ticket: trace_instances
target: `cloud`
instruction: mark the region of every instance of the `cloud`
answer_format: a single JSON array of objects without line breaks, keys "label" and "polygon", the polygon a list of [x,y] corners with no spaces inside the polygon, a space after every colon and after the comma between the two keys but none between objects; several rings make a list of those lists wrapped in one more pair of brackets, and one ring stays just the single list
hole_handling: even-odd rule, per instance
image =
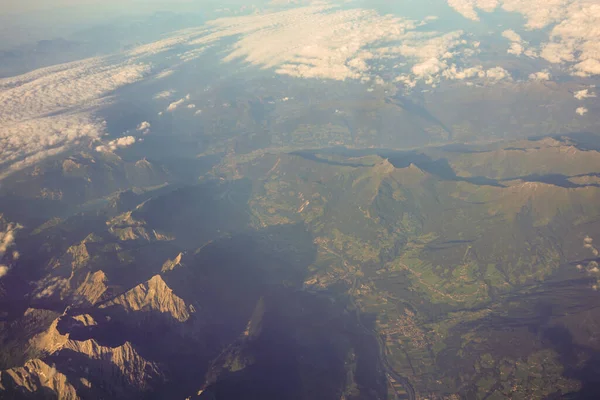
[{"label": "cloud", "polygon": [[588,109],[584,107],[579,107],[576,109],[576,113],[581,116],[585,115],[588,111]]},{"label": "cloud", "polygon": [[[162,52],[166,52],[178,46],[182,46],[207,33],[206,28],[195,28],[175,32],[172,36],[156,42],[140,46],[120,54],[92,58],[35,70],[26,74],[9,78],[0,79],[0,169],[0,179],[19,169],[24,168],[47,157],[61,153],[85,141],[90,141],[102,136],[105,132],[106,123],[93,115],[98,109],[111,101],[110,96],[120,88],[153,75],[152,58]],[[164,77],[165,71],[157,71],[159,77]]]},{"label": "cloud", "polygon": [[476,21],[480,20],[479,11],[488,12],[493,12],[499,7],[506,11],[520,13],[525,16],[527,21],[526,26],[531,29],[540,29],[554,22],[561,20],[565,12],[565,8],[574,0],[447,0],[449,5],[466,18]]},{"label": "cloud", "polygon": [[136,130],[143,133],[145,135],[149,133],[150,133],[151,124],[149,122],[145,121],[143,121],[137,126]]},{"label": "cloud", "polygon": [[502,32],[502,36],[512,42],[519,43],[523,43],[523,40],[520,35],[513,30],[509,29]]},{"label": "cloud", "polygon": [[502,36],[510,41],[511,43],[507,53],[519,56],[523,54],[531,58],[535,58],[539,55],[533,50],[528,48],[529,44],[528,42],[522,39],[520,35],[513,30],[509,29],[502,32]]},{"label": "cloud", "polygon": [[486,77],[493,80],[501,80],[506,79],[510,77],[510,73],[508,71],[501,67],[493,67],[495,68],[488,69],[486,72]]},{"label": "cloud", "polygon": [[341,80],[382,81],[379,73],[383,62],[399,61],[390,72],[402,71],[400,82],[405,76],[410,80],[420,80],[430,84],[439,80],[442,71],[448,67],[448,60],[467,51],[468,43],[463,37],[464,33],[459,31],[442,34],[421,29],[431,18],[419,22],[387,15],[381,15],[372,10],[354,9],[337,9],[330,5],[315,5],[267,14],[218,19],[207,24],[214,29],[212,33],[191,43],[206,44],[215,38],[232,37],[236,39],[224,61],[231,62],[240,60],[263,69],[274,69],[276,73],[296,77]]},{"label": "cloud", "polygon": [[154,99],[164,99],[172,97],[175,93],[175,91],[171,90],[165,90],[154,95],[153,98]]},{"label": "cloud", "polygon": [[174,102],[170,103],[166,110],[167,112],[171,112],[175,110],[187,100],[184,98],[181,99]]},{"label": "cloud", "polygon": [[96,147],[96,151],[101,152],[111,152],[121,148],[125,148],[131,146],[136,142],[136,138],[132,136],[126,136],[110,141],[105,145],[101,145]]},{"label": "cloud", "polygon": [[186,106],[188,107],[186,108],[191,109],[193,109],[197,106],[194,104],[190,104]]},{"label": "cloud", "polygon": [[596,96],[596,94],[589,91],[589,89],[585,89],[577,91],[574,93],[574,97],[578,100],[583,100],[589,98],[595,98]]},{"label": "cloud", "polygon": [[[588,77],[594,75],[600,75],[600,61],[597,59],[593,59],[589,58],[572,66],[573,75],[583,77]],[[573,50],[574,54],[579,50]],[[598,51],[600,51],[600,46],[598,46]]]},{"label": "cloud", "polygon": [[462,69],[459,69],[456,65],[452,65],[448,70],[444,71],[444,75],[447,79],[456,80],[467,80],[475,78],[484,79],[494,81],[508,80],[512,79],[510,73],[503,68],[498,66],[488,69],[483,68],[481,65]]},{"label": "cloud", "polygon": [[[547,41],[541,45],[540,56],[551,63],[562,64],[567,64],[571,75],[586,77],[600,74],[600,15],[600,5],[597,0],[452,0],[448,0],[448,4],[465,17],[474,20],[479,20],[478,10],[489,12],[494,10],[493,4],[499,5],[506,11],[518,13],[524,16],[526,21],[525,27],[530,30],[551,27]],[[507,37],[512,43],[508,53],[519,54],[528,52],[521,42],[510,31]],[[536,52],[531,51],[529,55],[533,57],[537,56]]]},{"label": "cloud", "polygon": [[9,251],[15,244],[15,236],[18,231],[23,228],[20,224],[10,223],[5,224],[4,230],[0,230],[0,279],[7,274],[11,268],[11,263],[15,262],[21,255],[15,251]]},{"label": "cloud", "polygon": [[107,59],[96,58],[37,70],[27,74],[11,78],[0,79],[0,164],[4,170],[0,179],[12,171],[26,166],[59,150],[63,150],[75,144],[81,139],[99,137],[104,131],[105,123],[94,118],[89,110],[101,104],[99,100],[118,88],[143,78],[150,71],[148,66],[138,63],[129,63],[121,62],[113,64]]},{"label": "cloud", "polygon": [[[0,179],[9,173],[71,148],[81,143],[99,138],[105,133],[106,123],[95,117],[95,112],[110,101],[109,97],[119,88],[151,76],[164,77],[174,69],[154,71],[152,65],[158,54],[176,50],[179,65],[194,59],[216,43],[225,44],[222,61],[226,63],[240,61],[264,69],[271,69],[278,74],[296,77],[339,80],[349,79],[382,84],[394,80],[410,88],[419,83],[435,85],[442,79],[482,79],[489,83],[511,78],[507,71],[497,67],[488,70],[472,65],[471,57],[480,51],[476,42],[469,42],[469,36],[461,31],[442,33],[427,30],[427,23],[434,19],[429,17],[419,21],[379,14],[373,10],[340,8],[329,4],[313,2],[309,5],[283,11],[216,19],[199,28],[185,29],[161,40],[140,46],[121,54],[94,58],[37,70],[17,77],[0,79],[0,175]],[[553,9],[542,20],[531,13],[540,9],[539,4],[532,9],[525,0],[450,0],[452,6],[461,9],[473,19],[479,11],[490,12],[499,6],[524,13],[531,28],[550,21],[563,21],[553,28],[553,41],[544,48],[546,57],[553,55],[558,61],[570,60],[572,72],[582,76],[600,71],[600,63],[596,58],[600,51],[592,20],[585,19],[586,10],[596,12],[588,0],[578,0],[588,8],[579,11],[555,0],[549,0],[570,23],[560,20]],[[527,49],[514,32],[506,34],[524,48],[513,48],[514,53],[527,54]],[[180,99],[169,104],[166,111],[174,111],[188,99]],[[164,91],[154,95],[155,99],[169,99],[175,92]],[[588,32],[575,32],[577,24],[583,25]]]},{"label": "cloud", "polygon": [[448,0],[448,4],[458,12],[466,18],[471,20],[478,21],[480,20],[477,10],[478,9],[489,12],[493,11],[499,6],[499,1],[495,0]]},{"label": "cloud", "polygon": [[540,81],[547,81],[551,80],[552,76],[550,72],[547,70],[543,70],[530,74],[529,76],[529,80]]}]

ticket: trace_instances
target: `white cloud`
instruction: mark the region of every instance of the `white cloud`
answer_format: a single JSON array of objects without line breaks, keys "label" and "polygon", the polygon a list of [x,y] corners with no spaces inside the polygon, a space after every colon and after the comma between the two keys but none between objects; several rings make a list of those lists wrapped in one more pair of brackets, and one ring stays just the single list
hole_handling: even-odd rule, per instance
[{"label": "white cloud", "polygon": [[171,112],[175,110],[187,100],[184,98],[181,99],[174,102],[170,103],[166,110],[167,112]]},{"label": "white cloud", "polygon": [[576,113],[581,116],[582,116],[588,112],[588,109],[584,107],[579,107],[576,109]]},{"label": "white cloud", "polygon": [[168,77],[174,74],[176,70],[172,69],[167,69],[169,70],[165,70],[155,75],[154,79],[163,79]]},{"label": "white cloud", "polygon": [[505,79],[510,78],[510,74],[508,71],[501,67],[493,67],[495,68],[488,69],[486,72],[486,77],[490,79],[497,80],[501,80]]},{"label": "white cloud", "polygon": [[158,93],[153,96],[154,99],[164,99],[172,97],[175,93],[175,91],[171,90],[167,90]]},{"label": "white cloud", "polygon": [[499,3],[497,0],[448,0],[448,4],[458,12],[466,18],[471,20],[478,21],[480,20],[477,10],[478,9],[490,12],[496,9]]},{"label": "white cloud", "polygon": [[193,109],[197,106],[194,104],[190,104],[186,106],[188,107],[186,108],[191,109]]},{"label": "white cloud", "polygon": [[507,52],[508,54],[519,55],[523,54],[525,50],[525,49],[522,44],[514,42],[512,42]]},{"label": "white cloud", "polygon": [[63,150],[75,144],[79,139],[99,137],[104,132],[104,123],[92,117],[90,110],[100,104],[99,100],[118,88],[143,78],[149,71],[149,67],[141,63],[133,63],[125,62],[111,63],[108,58],[95,58],[38,70],[27,74],[11,78],[0,79],[0,163],[4,170],[0,178],[14,170],[26,166],[59,150]]},{"label": "white cloud", "polygon": [[[469,43],[463,31],[456,31],[443,34],[423,28],[433,17],[413,21],[362,9],[345,9],[322,3],[277,12],[217,19],[200,28],[182,30],[165,39],[138,47],[120,55],[95,58],[38,70],[21,76],[0,80],[0,166],[4,172],[0,174],[0,179],[11,171],[27,166],[45,157],[60,153],[83,141],[102,137],[105,129],[104,121],[94,118],[94,112],[107,101],[107,97],[122,86],[138,81],[152,74],[151,56],[176,48],[180,64],[192,59],[217,42],[232,43],[225,49],[223,62],[242,61],[260,68],[272,69],[279,74],[297,77],[342,80],[348,79],[384,83],[383,73],[395,75],[397,81],[411,87],[420,82],[433,85],[443,78],[458,79],[468,76],[493,81],[511,78],[506,71],[496,68],[487,70],[471,65],[470,58],[480,51],[475,43]],[[569,21],[582,21],[588,32],[574,32],[574,25],[560,23],[553,30],[553,36],[557,39],[544,48],[547,57],[555,49],[559,61],[571,60],[573,73],[582,75],[600,72],[594,41],[598,36],[590,22],[584,18],[585,14],[563,5],[559,14],[572,16]],[[541,7],[530,8],[526,0],[450,0],[453,6],[460,8],[473,19],[479,10],[490,12],[498,6],[524,13],[531,27],[558,20],[553,9],[543,18],[532,15]],[[190,98],[170,102],[167,111],[173,111]],[[154,99],[167,99],[174,95],[171,90],[155,94]],[[524,48],[512,48],[515,53],[529,54],[525,45],[514,41]],[[163,77],[172,72],[171,68],[154,76]],[[549,0],[553,4],[563,4],[558,0]],[[573,47],[582,55],[574,56]],[[586,36],[589,40],[571,40]],[[513,40],[518,38],[513,34],[508,34]],[[563,42],[575,44],[566,47]]]},{"label": "white cloud", "polygon": [[523,42],[523,40],[520,35],[513,30],[510,29],[508,30],[503,31],[502,36],[512,42],[521,43]]},{"label": "white cloud", "polygon": [[297,77],[341,80],[350,79],[366,81],[381,79],[375,64],[383,60],[400,59],[406,66],[405,73],[411,74],[416,79],[431,83],[440,78],[440,72],[448,67],[446,60],[460,54],[468,44],[462,37],[463,32],[458,31],[445,34],[415,30],[428,21],[417,22],[388,15],[382,16],[372,10],[354,9],[347,10],[337,9],[329,5],[312,6],[273,13],[221,19],[209,23],[214,32],[191,43],[207,44],[211,37],[236,37],[237,41],[232,46],[230,53],[224,58],[225,62],[241,60],[261,68],[274,69],[279,74]]},{"label": "white cloud", "polygon": [[530,80],[539,81],[547,81],[551,80],[552,76],[550,72],[547,70],[543,70],[530,74],[529,77]]},{"label": "white cloud", "polygon": [[[569,64],[570,72],[576,76],[586,77],[594,75],[600,75],[600,13],[600,3],[596,0],[498,0],[497,2],[506,11],[522,14],[526,20],[525,28],[530,29],[541,29],[551,26],[548,39],[541,47],[540,56],[551,63]],[[488,11],[493,10],[488,0],[448,0],[448,4],[466,17],[475,20],[480,20],[477,10]],[[507,38],[512,41],[509,53],[518,55],[523,53],[532,57],[537,56],[537,52],[529,49],[529,55],[522,42],[509,32]]]},{"label": "white cloud", "polygon": [[105,145],[101,145],[96,147],[96,151],[101,152],[111,152],[121,148],[125,148],[135,144],[136,138],[132,136],[126,136],[110,141]]},{"label": "white cloud", "polygon": [[558,24],[552,28],[549,43],[543,47],[542,55],[550,62],[564,62],[573,63],[572,70],[574,75],[582,76],[599,75],[600,71],[600,29],[600,4],[594,0],[576,0],[563,7],[563,15]]},{"label": "white cloud", "polygon": [[458,69],[456,65],[453,65],[443,73],[445,78],[453,80],[467,80],[476,78],[479,79],[483,79],[491,81],[495,81],[508,80],[512,79],[510,73],[503,68],[498,66],[488,69],[483,68],[481,65],[462,69]]},{"label": "white cloud", "polygon": [[521,36],[513,30],[510,29],[503,31],[502,36],[510,41],[511,43],[507,53],[519,56],[523,54],[529,57],[534,58],[538,57],[537,52],[527,47],[530,45],[527,41],[523,40]]},{"label": "white cloud", "polygon": [[516,12],[523,14],[527,20],[527,27],[531,29],[540,29],[554,22],[561,20],[565,12],[565,7],[574,0],[447,0],[449,5],[466,18],[476,21],[480,21],[480,16],[478,11],[488,12],[494,12],[500,5],[505,11]]},{"label": "white cloud", "polygon": [[596,96],[596,94],[589,91],[589,89],[585,89],[577,91],[574,93],[574,97],[578,100],[583,100],[589,98],[595,98]]},{"label": "white cloud", "polygon": [[[597,59],[593,59],[589,58],[576,64],[572,67],[573,71],[573,75],[584,77],[588,77],[594,75],[600,75],[600,61]],[[598,46],[599,56],[600,54],[600,40]]]},{"label": "white cloud", "polygon": [[150,133],[151,124],[147,121],[143,121],[137,126],[136,130],[143,133],[145,135],[149,133]]}]

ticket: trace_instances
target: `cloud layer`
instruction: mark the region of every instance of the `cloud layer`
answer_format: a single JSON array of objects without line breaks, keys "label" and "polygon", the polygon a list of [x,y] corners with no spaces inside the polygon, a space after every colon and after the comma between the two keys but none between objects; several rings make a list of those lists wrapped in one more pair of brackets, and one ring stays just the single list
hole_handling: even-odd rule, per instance
[{"label": "cloud layer", "polygon": [[150,66],[133,60],[119,61],[107,58],[95,58],[38,70],[19,76],[0,80],[0,165],[2,169],[1,178],[13,171],[30,165],[44,158],[62,152],[82,139],[99,137],[104,131],[105,123],[93,117],[92,112],[110,93],[123,86],[144,78],[150,71]]},{"label": "cloud layer", "polygon": [[[13,171],[69,149],[83,141],[100,138],[105,132],[105,122],[96,118],[95,113],[119,88],[149,77],[167,77],[180,65],[196,59],[211,47],[220,44],[224,45],[219,55],[225,63],[241,62],[279,74],[294,77],[339,80],[354,80],[378,84],[393,83],[409,88],[419,85],[436,85],[443,80],[457,81],[476,80],[483,84],[512,80],[510,73],[500,66],[484,64],[475,60],[481,49],[470,34],[461,31],[439,32],[428,29],[428,24],[436,18],[428,17],[421,21],[380,14],[373,10],[339,8],[328,4],[312,2],[312,4],[282,11],[218,19],[209,22],[203,27],[183,30],[161,40],[143,45],[118,55],[94,58],[37,70],[24,75],[0,80],[0,180]],[[587,76],[600,73],[600,4],[594,0],[459,0],[447,0],[450,5],[467,18],[478,21],[482,12],[491,12],[500,7],[506,11],[522,14],[526,21],[525,29],[549,28],[549,39],[535,50],[515,30],[505,30],[502,35],[510,42],[508,50],[510,54],[542,58],[552,63],[563,64],[572,75]],[[171,112],[184,105],[189,97],[174,101],[173,92],[165,91],[154,95],[156,100],[167,99],[166,111]],[[154,73],[153,62],[168,51],[170,66]],[[111,151],[124,146],[123,138],[98,146],[106,151]],[[552,79],[549,70],[543,70],[528,76],[532,80],[542,81]],[[149,133],[150,124],[138,127],[138,132]],[[586,94],[580,92],[575,98],[585,99]]]},{"label": "cloud layer", "polygon": [[[477,21],[480,19],[480,12],[491,12],[500,7],[505,11],[522,14],[526,21],[525,28],[529,30],[536,30],[551,27],[547,41],[541,45],[539,55],[548,62],[556,64],[565,64],[572,75],[584,77],[595,75],[600,75],[600,12],[600,3],[596,0],[447,0],[449,5],[466,18]],[[505,31],[505,37],[512,41],[509,53],[518,55],[527,52],[519,35],[512,31]],[[529,49],[531,57],[538,54]]]}]

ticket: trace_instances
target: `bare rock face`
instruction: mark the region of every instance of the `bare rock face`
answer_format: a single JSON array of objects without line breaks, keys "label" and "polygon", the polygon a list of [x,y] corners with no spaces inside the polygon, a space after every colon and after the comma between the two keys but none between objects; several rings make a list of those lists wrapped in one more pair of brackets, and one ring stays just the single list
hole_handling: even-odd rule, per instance
[{"label": "bare rock face", "polygon": [[173,260],[168,260],[164,263],[162,267],[161,272],[166,272],[174,270],[176,268],[183,266],[182,260],[183,256],[183,253],[179,253]]},{"label": "bare rock face", "polygon": [[110,301],[99,306],[98,308],[119,307],[128,314],[136,312],[145,312],[165,314],[170,316],[180,322],[186,322],[194,311],[193,306],[189,306],[170,289],[160,275],[156,275],[148,281],[139,285],[120,296]]},{"label": "bare rock face", "polygon": [[75,388],[64,374],[57,371],[55,367],[49,365],[43,361],[38,359],[34,359],[29,361],[22,367],[12,369],[4,371],[0,371],[0,391],[4,392],[8,394],[18,392],[22,398],[56,398],[68,400],[74,400],[80,398]]},{"label": "bare rock face", "polygon": [[[130,342],[126,342],[119,346],[113,347],[103,345],[94,339],[80,341],[71,339],[69,333],[61,334],[57,328],[62,317],[58,317],[47,330],[31,339],[30,344],[36,348],[43,358],[30,360],[23,366],[0,372],[0,391],[18,397],[72,399],[105,397],[108,395],[112,398],[128,398],[151,388],[152,383],[162,381],[162,375],[157,364],[142,357]],[[73,317],[74,322],[86,327],[92,327],[97,325],[96,321],[88,314]],[[105,388],[111,388],[108,393]]]},{"label": "bare rock face", "polygon": [[83,283],[79,286],[75,292],[75,295],[78,300],[93,305],[97,303],[103,296],[107,289],[106,282],[107,284],[107,277],[103,271],[97,271],[93,273],[88,273]]},{"label": "bare rock face", "polygon": [[55,319],[47,330],[35,336],[30,341],[28,345],[43,354],[53,354],[64,346],[69,339],[68,334],[62,334],[58,331],[57,326],[60,320],[60,317]]},{"label": "bare rock face", "polygon": [[161,376],[159,369],[156,363],[149,361],[140,356],[131,343],[127,342],[120,346],[114,347],[103,346],[93,339],[83,341],[69,340],[63,348],[62,352],[70,356],[70,351],[83,355],[90,360],[90,364],[83,367],[83,375],[87,375],[87,379],[93,382],[99,381],[108,382],[114,381],[111,386],[118,389],[123,385],[123,390],[117,390],[117,392],[129,392],[128,388],[135,388],[135,391],[143,391],[149,388],[149,384]]}]

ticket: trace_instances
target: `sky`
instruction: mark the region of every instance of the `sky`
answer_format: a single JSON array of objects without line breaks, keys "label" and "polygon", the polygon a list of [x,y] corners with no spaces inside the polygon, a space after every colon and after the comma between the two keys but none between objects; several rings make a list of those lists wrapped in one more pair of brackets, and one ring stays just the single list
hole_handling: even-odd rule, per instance
[{"label": "sky", "polygon": [[44,10],[54,10],[58,8],[71,7],[81,8],[92,7],[96,10],[116,10],[120,8],[127,12],[133,9],[141,10],[139,8],[150,9],[156,9],[172,7],[176,7],[187,4],[198,4],[199,0],[178,0],[164,1],[142,0],[55,0],[50,2],[46,0],[22,0],[18,1],[10,0],[0,0],[0,8],[3,13],[23,13]]}]

